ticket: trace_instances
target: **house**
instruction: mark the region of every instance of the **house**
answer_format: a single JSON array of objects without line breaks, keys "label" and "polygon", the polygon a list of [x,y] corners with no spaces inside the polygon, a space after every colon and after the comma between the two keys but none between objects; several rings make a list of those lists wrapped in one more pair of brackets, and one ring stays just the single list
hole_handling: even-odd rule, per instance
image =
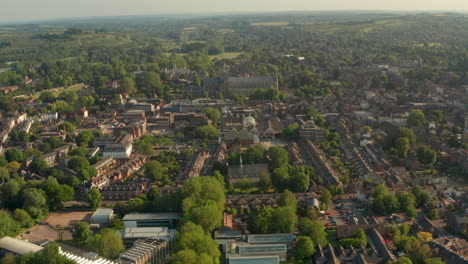
[{"label": "house", "polygon": [[259,137],[256,135],[244,130],[239,130],[241,131],[231,131],[223,132],[221,133],[221,137],[219,138],[219,142],[224,141],[228,147],[230,147],[237,144],[241,144],[243,146],[248,146],[259,143]]},{"label": "house", "polygon": [[137,240],[144,239],[151,237],[152,238],[156,238],[166,240],[172,243],[175,237],[176,231],[175,229],[170,229],[167,227],[142,227],[140,228],[126,228],[120,231],[119,232],[125,244],[129,247],[133,245]]},{"label": "house", "polygon": [[265,174],[269,175],[268,164],[244,164],[246,165],[240,164],[242,165],[230,165],[228,168],[228,179],[229,183],[234,184],[234,185],[245,179],[252,183],[258,183],[260,180],[260,175],[264,173]]}]

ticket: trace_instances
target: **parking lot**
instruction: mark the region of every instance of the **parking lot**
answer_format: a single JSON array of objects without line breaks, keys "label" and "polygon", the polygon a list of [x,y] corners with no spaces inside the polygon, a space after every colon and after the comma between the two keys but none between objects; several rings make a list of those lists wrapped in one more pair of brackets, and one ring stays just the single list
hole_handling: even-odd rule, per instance
[{"label": "parking lot", "polygon": [[375,219],[371,215],[371,210],[366,206],[359,201],[355,201],[348,199],[346,200],[338,200],[334,201],[334,203],[330,205],[328,209],[323,211],[323,213],[320,217],[320,219],[326,226],[330,226],[350,224],[369,224],[376,223]]}]

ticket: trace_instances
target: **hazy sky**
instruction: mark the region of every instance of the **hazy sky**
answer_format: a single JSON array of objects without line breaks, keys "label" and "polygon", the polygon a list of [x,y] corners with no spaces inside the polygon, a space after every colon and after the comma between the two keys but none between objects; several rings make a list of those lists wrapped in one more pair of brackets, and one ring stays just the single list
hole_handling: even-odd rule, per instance
[{"label": "hazy sky", "polygon": [[224,12],[257,12],[280,11],[327,10],[437,10],[468,11],[468,0],[0,0],[0,22],[28,21],[61,18],[124,15],[137,15],[175,13],[201,13]]}]

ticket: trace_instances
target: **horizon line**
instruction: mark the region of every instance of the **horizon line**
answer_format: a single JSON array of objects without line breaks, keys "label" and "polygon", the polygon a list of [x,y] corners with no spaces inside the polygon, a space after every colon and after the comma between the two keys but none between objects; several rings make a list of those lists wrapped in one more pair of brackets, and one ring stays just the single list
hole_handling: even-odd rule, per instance
[{"label": "horizon line", "polygon": [[243,11],[231,12],[227,11],[201,12],[192,12],[170,13],[137,14],[133,14],[121,15],[117,14],[113,15],[85,16],[62,17],[46,19],[9,21],[0,21],[0,25],[23,25],[45,23],[53,23],[70,20],[84,20],[104,18],[112,18],[123,17],[127,18],[134,17],[152,17],[150,16],[168,17],[182,15],[188,15],[196,17],[219,16],[259,14],[297,13],[299,13],[340,12],[369,12],[380,13],[384,12],[405,13],[411,13],[415,14],[422,13],[445,13],[464,14],[468,14],[468,10],[461,10],[439,9],[441,10],[431,9],[427,10],[421,9],[324,9],[322,10],[288,10],[266,11]]}]

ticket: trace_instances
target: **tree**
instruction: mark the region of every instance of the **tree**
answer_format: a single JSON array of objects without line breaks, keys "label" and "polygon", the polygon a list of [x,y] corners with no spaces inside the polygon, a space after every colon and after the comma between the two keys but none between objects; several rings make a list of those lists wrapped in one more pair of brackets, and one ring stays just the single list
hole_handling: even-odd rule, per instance
[{"label": "tree", "polygon": [[3,167],[0,167],[0,179],[1,183],[3,183],[7,182],[10,178],[10,173],[7,168]]},{"label": "tree", "polygon": [[388,188],[384,185],[382,184],[380,184],[376,186],[372,195],[373,198],[375,198],[389,194]]},{"label": "tree", "polygon": [[101,232],[93,237],[89,238],[86,244],[88,249],[96,252],[101,255],[105,257],[114,259],[118,257],[120,253],[124,251],[125,247],[123,242],[121,236],[114,231],[116,230],[110,229],[103,229]]},{"label": "tree", "polygon": [[270,229],[271,219],[273,215],[274,211],[273,207],[268,206],[266,206],[258,210],[253,214],[250,215],[247,222],[248,229],[251,233],[256,234],[265,234],[269,232],[271,228]]},{"label": "tree", "polygon": [[193,250],[189,249],[185,249],[179,251],[172,256],[171,264],[188,264],[209,263],[213,263],[212,259],[206,259],[202,260],[205,262],[201,262],[200,258],[202,258]]},{"label": "tree", "polygon": [[22,227],[25,228],[29,228],[33,226],[34,225],[34,221],[28,213],[24,210],[17,208],[15,211],[13,215],[13,219]]},{"label": "tree", "polygon": [[300,127],[298,123],[294,123],[289,125],[284,129],[283,130],[281,136],[288,139],[293,139],[297,137],[298,135],[299,129]]},{"label": "tree", "polygon": [[99,207],[101,205],[103,197],[102,196],[100,192],[97,188],[91,188],[87,196],[87,201],[92,208],[95,209]]},{"label": "tree", "polygon": [[420,163],[427,165],[433,165],[436,161],[437,158],[436,151],[429,146],[423,146],[425,145],[418,147],[417,152],[417,157]]},{"label": "tree", "polygon": [[38,158],[35,158],[29,165],[29,170],[35,173],[42,175],[48,167],[48,165],[46,161],[42,159]]},{"label": "tree", "polygon": [[297,217],[295,211],[295,209],[290,207],[279,207],[277,208],[276,208],[272,216],[270,226],[272,232],[275,233],[293,233],[295,230],[297,223]]},{"label": "tree", "polygon": [[289,164],[289,156],[288,152],[282,147],[280,146],[276,146],[269,149],[268,148],[267,154],[272,162],[270,164],[272,169],[280,168]]},{"label": "tree", "polygon": [[358,228],[356,231],[356,235],[355,239],[360,242],[358,243],[361,245],[365,248],[366,247],[368,242],[367,240],[367,236],[365,232],[362,228]]},{"label": "tree", "polygon": [[221,113],[218,108],[212,107],[207,107],[209,108],[205,108],[204,111],[209,119],[213,121],[214,124],[217,124],[221,118]]},{"label": "tree", "polygon": [[7,169],[10,173],[14,173],[18,171],[20,169],[21,165],[21,164],[15,161],[11,162],[10,162],[6,164],[5,168],[7,168]]},{"label": "tree", "polygon": [[291,191],[287,190],[286,190],[280,195],[279,202],[279,206],[288,207],[292,207],[295,211],[297,206],[297,201],[295,196]]},{"label": "tree", "polygon": [[76,148],[69,152],[69,155],[72,156],[79,156],[86,157],[88,154],[88,149],[83,147],[80,147]]},{"label": "tree", "polygon": [[420,186],[415,186],[414,188],[413,186],[412,192],[414,196],[416,199],[416,204],[420,207],[427,207],[429,204],[431,200],[431,197],[429,193],[425,191],[424,192]]},{"label": "tree", "polygon": [[88,239],[92,237],[93,234],[90,228],[90,225],[86,222],[80,222],[75,225],[72,235],[74,241],[80,244],[81,244],[85,243]]},{"label": "tree", "polygon": [[411,111],[407,120],[407,125],[411,127],[412,126],[424,126],[426,123],[426,119],[424,114],[421,110],[417,109],[418,110],[413,110]]},{"label": "tree", "polygon": [[218,136],[219,132],[217,128],[211,125],[206,125],[204,126],[198,127],[195,131],[195,135],[199,138],[204,139],[206,140],[210,138],[214,138]]},{"label": "tree", "polygon": [[391,262],[388,263],[390,264],[413,264],[413,262],[407,257],[403,256],[399,258],[398,259],[398,260]]},{"label": "tree", "polygon": [[52,148],[56,148],[63,143],[63,139],[57,136],[53,136],[49,138],[48,137],[47,142],[50,144]]},{"label": "tree", "polygon": [[18,223],[13,220],[6,211],[1,210],[0,213],[0,237],[9,236],[13,236],[19,229]]},{"label": "tree", "polygon": [[165,177],[164,173],[165,171],[163,167],[161,166],[160,162],[156,161],[150,161],[146,163],[144,167],[145,169],[145,176],[150,179],[154,181],[158,181],[163,180],[168,177],[167,176]]},{"label": "tree", "polygon": [[417,233],[417,235],[418,240],[420,240],[422,242],[428,242],[432,240],[432,234],[428,232],[421,232],[423,231]]},{"label": "tree", "polygon": [[20,150],[13,148],[11,149],[7,149],[5,153],[5,157],[8,162],[13,162],[13,161],[21,163],[24,157],[22,152]]},{"label": "tree", "polygon": [[121,93],[125,93],[133,95],[134,94],[138,91],[137,90],[135,86],[135,80],[129,77],[125,77],[120,83],[119,88],[119,92]]},{"label": "tree", "polygon": [[294,251],[295,260],[298,261],[295,263],[303,263],[308,259],[312,257],[315,252],[315,247],[313,241],[309,238],[311,237],[304,236],[300,236],[296,239]]},{"label": "tree", "polygon": [[271,178],[269,174],[265,172],[264,172],[260,174],[259,179],[258,187],[264,192],[268,191],[271,187]]},{"label": "tree", "polygon": [[[223,214],[219,210],[215,202],[211,200],[208,200],[203,203],[197,206],[193,207],[188,211],[184,212],[184,218],[189,221],[201,226],[205,232],[211,232],[216,228],[222,226]],[[188,200],[186,199],[184,203]]]},{"label": "tree", "polygon": [[309,190],[310,182],[310,177],[308,174],[299,172],[301,173],[296,173],[291,176],[289,182],[290,182],[289,185],[292,191],[297,192],[307,192],[305,191]]},{"label": "tree", "polygon": [[144,72],[144,73],[137,75],[137,81],[136,79],[137,84],[141,91],[148,95],[159,94],[157,95],[162,96],[162,88],[160,75],[154,72]]},{"label": "tree", "polygon": [[301,237],[302,236],[306,236],[310,237],[313,241],[315,245],[320,245],[323,247],[327,245],[328,244],[327,235],[327,234],[324,229],[324,224],[321,222],[317,221],[313,221],[308,218],[302,218],[299,223],[299,228]]},{"label": "tree", "polygon": [[84,131],[77,136],[75,142],[76,140],[77,145],[81,147],[89,147],[89,146],[91,142],[94,138],[94,135],[89,131]]},{"label": "tree", "polygon": [[23,197],[23,204],[22,208],[32,217],[36,219],[38,219],[45,215],[48,211],[47,202],[46,196],[43,191],[35,188],[28,188],[23,191],[22,199]]},{"label": "tree", "polygon": [[399,138],[395,141],[396,150],[397,148],[399,158],[406,158],[407,156],[407,154],[410,148],[410,143],[408,139],[409,138],[403,137]]},{"label": "tree", "polygon": [[323,189],[321,192],[320,198],[320,202],[325,205],[325,209],[326,208],[331,204],[332,197],[331,193],[327,189]]},{"label": "tree", "polygon": [[[209,234],[205,233],[201,227],[191,222],[186,222],[180,229],[177,235],[178,240],[178,244],[176,248],[179,252],[184,251],[190,250],[195,252],[195,255],[191,252],[188,259],[186,260],[193,261],[192,258],[195,256],[198,261],[192,263],[202,263],[199,259],[210,259],[214,263],[218,263],[219,258],[221,254],[218,248],[218,244]],[[181,256],[179,256],[175,259],[177,260],[181,259]],[[181,255],[186,255],[186,253],[181,253]],[[202,262],[205,263],[211,263],[209,262]]]},{"label": "tree", "polygon": [[68,162],[67,166],[71,169],[77,173],[78,178],[82,181],[86,181],[97,174],[95,169],[90,167],[89,161],[84,157],[78,156],[73,156]]}]

